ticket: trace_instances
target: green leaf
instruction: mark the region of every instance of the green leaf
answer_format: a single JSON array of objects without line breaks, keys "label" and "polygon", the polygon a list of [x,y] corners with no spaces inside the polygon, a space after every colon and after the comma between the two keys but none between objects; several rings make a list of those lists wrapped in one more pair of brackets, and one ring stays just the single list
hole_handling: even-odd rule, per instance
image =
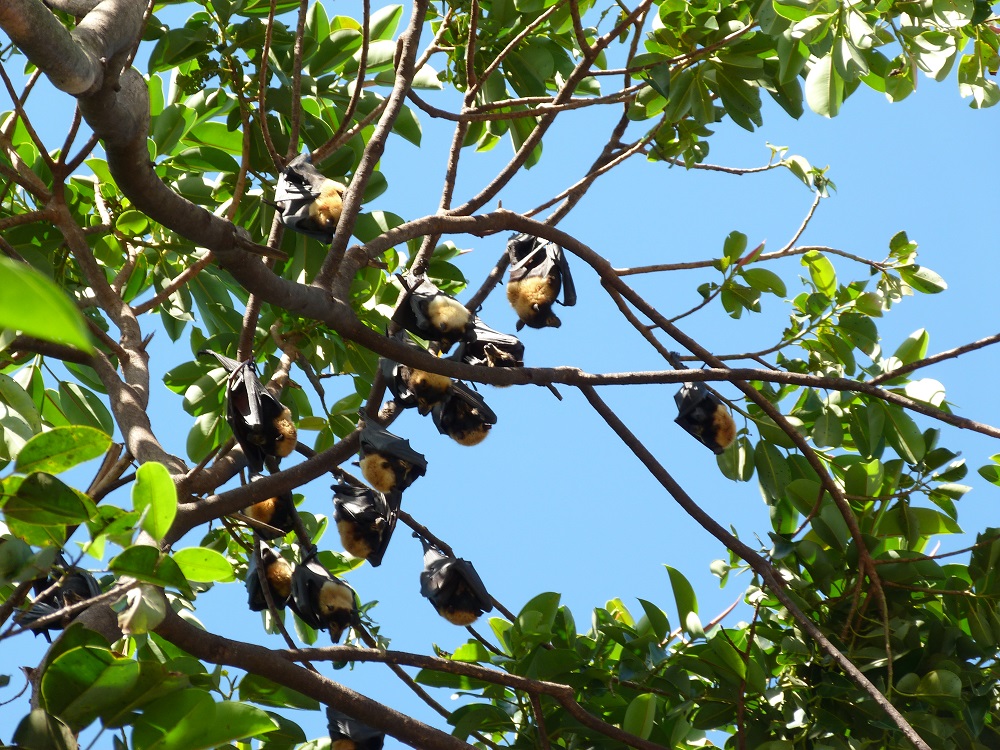
[{"label": "green leaf", "polygon": [[141,718],[136,721],[133,739],[135,746],[151,750],[208,750],[230,742],[277,730],[278,724],[262,710],[249,705],[228,701],[215,703],[208,692],[198,689],[190,689],[169,695],[145,707]]},{"label": "green leaf", "polygon": [[897,359],[903,364],[909,364],[925,357],[928,349],[929,341],[929,332],[925,329],[918,329],[907,338],[896,350],[892,356]]},{"label": "green leaf", "polygon": [[433,687],[440,687],[455,690],[479,690],[488,687],[489,683],[462,675],[455,675],[428,669],[422,669],[415,675],[414,679],[417,683]]},{"label": "green leaf", "polygon": [[744,233],[738,231],[734,231],[729,233],[724,241],[723,256],[726,262],[723,269],[740,259],[748,244],[747,237]]},{"label": "green leaf", "polygon": [[669,99],[670,93],[671,73],[671,69],[669,64],[665,62],[654,66],[646,72],[647,80],[651,87],[665,99]]},{"label": "green leaf", "polygon": [[655,695],[648,693],[637,695],[631,702],[626,711],[622,727],[625,731],[644,739],[648,739],[652,731],[657,711],[657,699]]},{"label": "green leaf", "polygon": [[802,265],[809,267],[811,279],[818,291],[829,297],[833,297],[837,287],[836,275],[833,265],[823,254],[817,251],[810,251],[802,256]]},{"label": "green leaf", "polygon": [[59,386],[59,402],[68,420],[74,424],[85,425],[102,430],[110,436],[114,430],[114,423],[110,412],[97,395],[88,389],[75,383],[61,382]]},{"label": "green leaf", "polygon": [[660,641],[665,640],[670,631],[668,617],[654,604],[643,599],[639,598],[638,600],[643,608],[647,618],[654,633]]},{"label": "green leaf", "polygon": [[768,292],[780,297],[786,296],[787,292],[786,286],[780,277],[776,274],[768,269],[757,267],[746,269],[742,274],[749,285],[753,288],[763,292]]},{"label": "green leaf", "polygon": [[402,15],[403,5],[390,5],[377,10],[370,16],[369,33],[370,39],[375,40],[391,40],[398,26],[399,21]]},{"label": "green leaf", "polygon": [[744,436],[740,436],[726,451],[716,456],[717,464],[725,477],[733,481],[747,482],[752,478],[754,471],[754,463],[752,459],[753,450],[749,440]]},{"label": "green leaf", "polygon": [[69,345],[90,353],[92,348],[83,316],[62,290],[51,280],[29,266],[3,257],[0,261],[0,289],[4,290],[0,300],[0,329],[11,329],[49,341]]},{"label": "green leaf", "polygon": [[844,98],[844,81],[834,66],[832,55],[828,55],[815,62],[806,77],[805,88],[806,100],[812,110],[818,114],[831,118],[837,115]]},{"label": "green leaf", "polygon": [[100,456],[110,448],[111,439],[106,433],[90,427],[80,426],[55,427],[57,428],[37,435],[27,442],[19,454],[15,468],[18,472],[25,473],[36,472],[60,473],[76,465]]},{"label": "green leaf", "polygon": [[116,657],[109,649],[91,646],[85,646],[64,652],[47,666],[41,680],[41,692],[43,707],[60,718],[76,731],[83,729],[105,712],[113,709],[122,702],[137,680],[139,673],[138,663],[132,659]]},{"label": "green leaf", "polygon": [[314,711],[319,710],[321,704],[315,699],[271,681],[264,677],[254,674],[246,674],[239,684],[239,697],[241,701],[247,701],[267,706],[279,708],[290,708]]},{"label": "green leaf", "polygon": [[141,523],[143,529],[157,540],[162,539],[169,530],[177,511],[177,494],[175,485],[167,468],[158,462],[147,462],[139,467],[136,473],[136,480],[132,488],[132,500],[135,511],[143,515]]},{"label": "green leaf", "polygon": [[26,524],[40,526],[63,526],[83,523],[89,519],[95,507],[84,495],[79,494],[50,474],[36,472],[31,474],[22,481],[15,495],[8,500],[3,509],[8,520],[16,520]]},{"label": "green leaf", "polygon": [[408,107],[403,106],[393,126],[392,130],[414,145],[420,147],[422,136],[422,129],[419,121],[413,111]]},{"label": "green leaf", "polygon": [[43,430],[39,412],[30,394],[16,381],[8,375],[0,374],[0,403],[4,404],[13,412],[23,418],[33,433],[37,434]]},{"label": "green leaf", "polygon": [[840,446],[843,440],[844,432],[841,419],[838,415],[831,410],[822,412],[817,418],[813,427],[812,436],[814,441],[817,446],[835,448]]},{"label": "green leaf", "polygon": [[169,607],[167,600],[163,592],[159,587],[143,583],[127,591],[125,595],[126,608],[118,613],[117,619],[119,627],[124,635],[133,637],[145,634],[157,628],[164,620]]},{"label": "green leaf", "polygon": [[779,449],[767,442],[762,440],[757,443],[754,452],[754,459],[759,481],[763,489],[772,500],[776,500],[784,496],[785,489],[791,480],[791,472],[787,460]]},{"label": "green leaf", "polygon": [[186,578],[191,581],[200,582],[230,582],[235,580],[232,564],[221,554],[214,550],[203,547],[192,547],[179,550],[173,554],[173,558]]},{"label": "green leaf", "polygon": [[1000,454],[996,454],[990,458],[994,463],[983,466],[978,469],[978,473],[989,482],[1000,487],[1000,458]]},{"label": "green leaf", "polygon": [[16,747],[26,750],[77,750],[79,746],[72,730],[63,722],[39,708],[31,711],[18,725],[14,733],[12,740]]},{"label": "green leaf", "polygon": [[916,464],[922,459],[926,451],[926,447],[923,434],[912,418],[901,408],[893,404],[883,404],[887,416],[885,436],[887,440],[900,457],[911,464]]},{"label": "green leaf", "polygon": [[518,624],[522,632],[527,635],[536,635],[547,636],[551,634],[559,604],[560,594],[553,592],[546,592],[533,597],[522,609],[518,616]]},{"label": "green leaf", "polygon": [[678,619],[685,631],[694,637],[699,637],[704,635],[700,620],[697,615],[698,609],[697,599],[693,588],[690,583],[680,571],[668,565],[664,565],[668,572],[678,612]]},{"label": "green leaf", "polygon": [[126,575],[159,586],[173,586],[190,598],[193,594],[188,583],[176,562],[170,557],[155,547],[143,545],[136,545],[126,549],[109,563],[109,568],[117,575]]},{"label": "green leaf", "polygon": [[933,271],[927,268],[917,265],[911,265],[911,266],[899,267],[898,270],[902,279],[915,289],[926,294],[936,294],[942,292],[948,288],[947,284],[943,278]]}]

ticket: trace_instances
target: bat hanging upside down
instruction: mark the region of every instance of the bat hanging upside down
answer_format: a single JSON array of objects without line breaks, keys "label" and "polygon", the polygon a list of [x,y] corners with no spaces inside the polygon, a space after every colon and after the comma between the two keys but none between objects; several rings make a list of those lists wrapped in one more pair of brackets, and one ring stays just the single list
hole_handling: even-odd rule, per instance
[{"label": "bat hanging upside down", "polygon": [[511,237],[507,246],[510,268],[507,287],[507,296],[519,319],[516,327],[519,332],[525,324],[531,328],[560,327],[561,321],[551,310],[562,290],[563,294],[562,305],[567,307],[575,305],[577,297],[567,260],[561,248],[549,241],[526,234],[518,234]]},{"label": "bat hanging upside down", "polygon": [[348,189],[343,184],[325,177],[312,165],[310,155],[300,154],[290,161],[279,177],[275,190],[275,200],[280,212],[279,218],[282,224],[292,230],[315,238],[327,243],[331,242],[342,212],[344,192]]},{"label": "bat hanging upside down", "polygon": [[735,441],[737,430],[733,417],[723,403],[703,383],[684,383],[681,389],[674,397],[679,412],[675,422],[716,454],[721,454]]}]

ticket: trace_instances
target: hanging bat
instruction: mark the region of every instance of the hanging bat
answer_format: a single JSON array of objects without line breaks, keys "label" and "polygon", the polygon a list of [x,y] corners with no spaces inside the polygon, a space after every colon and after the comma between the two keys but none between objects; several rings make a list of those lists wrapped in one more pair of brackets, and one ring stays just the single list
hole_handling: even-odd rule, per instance
[{"label": "hanging bat", "polygon": [[452,624],[463,626],[470,625],[484,613],[493,610],[492,599],[471,563],[463,559],[448,556],[421,538],[424,554],[424,570],[420,575],[420,590],[422,595],[428,598],[438,613]]},{"label": "hanging bat", "polygon": [[292,230],[330,244],[342,211],[343,196],[347,188],[343,184],[327,178],[312,165],[310,155],[300,154],[290,161],[279,177],[275,190],[275,202],[280,212],[279,219],[283,225]]},{"label": "hanging bat", "polygon": [[472,315],[467,308],[455,299],[443,292],[427,278],[413,279],[397,276],[409,297],[398,306],[392,317],[393,322],[422,338],[439,342],[445,351],[456,341],[462,338],[472,322]]},{"label": "hanging bat", "polygon": [[[397,403],[404,408],[416,407],[421,416],[428,414],[432,406],[444,398],[452,381],[449,377],[435,374],[383,358],[380,362],[380,368],[387,385]],[[403,333],[396,338],[417,351],[426,351]]]},{"label": "hanging bat", "polygon": [[329,735],[332,743],[329,750],[382,750],[385,734],[375,730],[363,723],[346,715],[329,705],[327,709],[328,727]]},{"label": "hanging bat", "polygon": [[[35,635],[42,634],[50,642],[49,630],[62,630],[68,626],[75,615],[66,617],[37,629],[31,628],[32,624],[41,618],[56,613],[64,608],[95,597],[102,593],[99,585],[93,575],[87,571],[70,565],[60,551],[48,576],[34,581],[32,585],[37,598],[27,609],[15,614],[14,620],[19,626],[32,629]],[[55,589],[44,596],[40,596],[55,584]]]},{"label": "hanging bat", "polygon": [[288,456],[294,449],[297,443],[297,432],[290,411],[259,381],[253,359],[241,363],[210,350],[201,350],[198,355],[211,353],[228,373],[226,418],[253,474],[260,474],[263,470],[265,458],[269,456],[278,459]]},{"label": "hanging bat", "polygon": [[563,294],[562,305],[569,307],[576,304],[576,294],[567,260],[561,248],[553,243],[527,234],[516,234],[508,242],[507,249],[510,265],[507,289],[508,300],[517,313],[519,318],[516,328],[519,332],[524,325],[534,328],[559,327],[562,321],[551,311],[561,290]]},{"label": "hanging bat", "polygon": [[476,366],[501,367],[523,367],[524,344],[515,336],[495,331],[484,323],[480,318],[475,317],[472,325],[453,356],[464,363]]},{"label": "hanging bat", "polygon": [[735,441],[737,430],[733,417],[720,400],[703,383],[684,383],[674,397],[678,410],[678,415],[674,421],[703,444],[717,454],[721,454]]},{"label": "hanging bat", "polygon": [[295,612],[304,623],[317,630],[328,630],[334,643],[339,642],[345,629],[358,622],[356,594],[350,586],[332,575],[312,555],[296,568],[292,580],[292,598]]},{"label": "hanging bat", "polygon": [[425,475],[427,464],[425,457],[410,446],[409,441],[393,434],[376,424],[367,421],[362,418],[364,423],[360,435],[360,465],[365,479],[377,490],[387,495],[394,492],[401,493],[419,477]]},{"label": "hanging bat", "polygon": [[445,399],[433,407],[432,416],[435,425],[440,433],[447,435],[461,445],[472,446],[479,444],[486,438],[491,428],[497,421],[497,416],[487,405],[482,396],[461,382],[453,382]]},{"label": "hanging bat", "polygon": [[252,519],[276,528],[280,530],[280,534],[255,528],[254,530],[261,538],[269,541],[289,533],[293,528],[295,511],[292,493],[288,492],[284,494],[261,501],[244,509],[244,514]]},{"label": "hanging bat", "polygon": [[401,494],[395,492],[387,498],[379,492],[370,489],[343,484],[333,485],[336,523],[344,549],[355,557],[365,558],[374,568],[380,565],[395,527]]},{"label": "hanging bat", "polygon": [[[266,543],[260,543],[260,568],[256,556],[252,556],[245,583],[248,594],[248,606],[251,611],[263,611],[267,609],[267,602],[263,590],[266,581],[273,603],[277,609],[284,609],[288,603],[292,592],[293,566]],[[260,575],[263,568],[263,581]]]}]

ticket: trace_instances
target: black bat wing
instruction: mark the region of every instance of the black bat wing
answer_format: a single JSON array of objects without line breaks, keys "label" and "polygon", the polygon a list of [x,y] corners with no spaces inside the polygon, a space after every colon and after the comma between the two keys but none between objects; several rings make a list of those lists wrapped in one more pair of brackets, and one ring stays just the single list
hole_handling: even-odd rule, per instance
[{"label": "black bat wing", "polygon": [[312,164],[311,155],[303,153],[298,155],[289,162],[283,171],[283,175],[286,175],[289,182],[308,192],[311,198],[319,197],[328,178],[324,175]]},{"label": "black bat wing", "polygon": [[[509,282],[521,281],[526,278],[535,276],[540,277],[546,277],[554,274],[554,270],[557,266],[553,259],[546,251],[545,245],[535,238],[531,238],[533,242],[531,250],[515,261],[512,256],[509,272]],[[510,245],[508,246],[510,256]]]},{"label": "black bat wing", "polygon": [[245,581],[245,585],[248,596],[248,606],[251,611],[263,611],[267,609],[266,600],[262,591],[261,572],[257,562],[257,556],[252,554]]},{"label": "black bat wing", "polygon": [[294,568],[292,579],[292,599],[295,605],[294,610],[301,620],[314,629],[322,629],[325,625],[318,611],[318,594],[322,585],[333,578],[327,570],[313,557]]},{"label": "black bat wing", "polygon": [[333,232],[318,227],[310,215],[310,206],[321,193],[323,185],[327,179],[311,164],[311,157],[301,153],[288,164],[279,176],[275,189],[275,201],[280,211],[279,217],[282,224],[293,231],[312,237],[328,244],[332,241]]},{"label": "black bat wing", "polygon": [[392,317],[393,321],[407,330],[429,340],[440,340],[442,333],[432,325],[427,315],[427,307],[433,298],[444,294],[435,284],[425,277],[415,279],[398,276],[404,288],[409,294],[407,302],[399,306]]},{"label": "black bat wing", "polygon": [[475,317],[472,325],[454,356],[467,364],[478,365],[491,365],[491,358],[504,360],[501,366],[523,366],[524,345],[516,336],[496,331],[488,326],[479,318]]},{"label": "black bat wing", "polygon": [[100,587],[93,575],[86,571],[75,567],[59,587],[63,602],[69,604],[90,599],[100,595],[101,591]]},{"label": "black bat wing", "polygon": [[376,544],[372,545],[372,550],[366,558],[373,567],[379,566],[386,551],[397,521],[396,512],[399,508],[400,493],[392,493],[395,497],[390,501],[383,494],[371,489],[342,484],[334,486],[335,519],[339,522],[345,516],[355,523],[367,528],[372,528],[381,522],[382,526],[378,533]]},{"label": "black bat wing", "polygon": [[427,464],[425,456],[412,448],[408,440],[400,437],[371,422],[366,422],[360,434],[361,451],[364,456],[374,452],[386,456],[398,458],[412,465],[419,476],[425,475]]},{"label": "black bat wing", "polygon": [[508,241],[507,246],[508,259],[511,267],[522,264],[524,260],[536,250],[538,243],[538,239],[530,234],[524,233],[518,233],[511,236]]},{"label": "black bat wing", "polygon": [[[418,398],[410,389],[401,374],[402,365],[398,362],[386,358],[382,358],[379,365],[384,379],[396,402],[403,408],[409,408],[418,406]],[[425,351],[402,331],[393,337],[408,347],[420,351]]]},{"label": "black bat wing", "polygon": [[420,594],[435,603],[439,596],[445,591],[448,581],[447,572],[450,560],[454,558],[449,558],[440,551],[421,540],[425,550],[424,555],[424,569],[420,575]]},{"label": "black bat wing", "polygon": [[335,709],[331,706],[327,706],[328,728],[330,740],[348,739],[361,744],[362,750],[382,750],[384,742],[384,734],[353,718]]},{"label": "black bat wing", "polygon": [[51,642],[47,631],[60,629],[64,626],[59,622],[53,622],[43,627],[36,628],[32,627],[35,622],[43,617],[54,614],[62,608],[41,602],[37,602],[25,610],[14,613],[14,621],[18,626],[32,630],[35,636],[42,634]]},{"label": "black bat wing", "polygon": [[478,600],[479,608],[486,612],[493,610],[492,598],[489,594],[481,578],[470,561],[459,558],[454,561],[453,567],[455,571],[454,575],[459,575],[464,581],[473,595]]},{"label": "black bat wing", "polygon": [[574,284],[570,270],[567,255],[563,249],[553,243],[549,242],[546,247],[547,254],[550,253],[561,276],[561,281],[563,298],[562,305],[567,307],[574,306],[577,301],[577,296]]},{"label": "black bat wing", "polygon": [[682,388],[674,396],[678,411],[678,415],[674,421],[697,440],[717,454],[722,453],[724,449],[714,440],[714,433],[707,430],[711,423],[716,409],[723,408],[720,400],[701,382],[683,383]]},{"label": "black bat wing", "polygon": [[486,404],[486,400],[478,393],[462,382],[457,380],[451,383],[449,397],[458,399],[464,402],[473,408],[478,412],[484,423],[493,425],[497,423],[497,414]]},{"label": "black bat wing", "polygon": [[493,609],[492,600],[481,579],[470,562],[464,559],[448,557],[435,548],[425,544],[425,569],[420,575],[421,594],[428,599],[438,608],[452,604],[457,594],[464,589],[471,593],[480,609],[485,612]]},{"label": "black bat wing", "polygon": [[241,364],[235,360],[208,349],[198,351],[198,356],[207,355],[213,356],[224,369],[231,375],[239,366]]}]

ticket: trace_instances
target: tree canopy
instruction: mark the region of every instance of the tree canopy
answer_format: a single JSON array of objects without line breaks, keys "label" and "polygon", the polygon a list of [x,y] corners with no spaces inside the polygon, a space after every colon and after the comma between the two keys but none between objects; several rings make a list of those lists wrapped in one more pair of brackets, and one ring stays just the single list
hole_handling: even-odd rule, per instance
[{"label": "tree canopy", "polygon": [[[907,231],[895,231],[881,256],[800,241],[822,200],[837,188],[828,170],[776,144],[762,167],[725,167],[708,159],[718,131],[761,128],[766,117],[836,116],[858,90],[872,89],[894,103],[915,94],[919,75],[954,86],[975,110],[997,104],[1000,27],[994,4],[980,0],[845,2],[810,0],[583,2],[579,0],[492,0],[351,7],[304,0],[247,0],[148,4],[132,0],[8,0],[0,9],[3,79],[10,107],[0,120],[0,600],[3,646],[43,633],[55,640],[27,676],[29,700],[0,739],[27,750],[109,744],[124,748],[369,748],[396,741],[416,748],[889,748],[980,749],[1000,746],[998,529],[978,528],[966,548],[940,550],[940,539],[956,534],[969,468],[955,445],[959,430],[1000,438],[974,409],[960,413],[927,368],[982,352],[1000,333],[935,353],[923,328],[893,347],[879,333],[906,297],[947,293],[946,270],[925,267]],[[586,406],[589,430],[629,452],[625,476],[590,481],[600,513],[586,521],[616,534],[639,473],[728,552],[711,571],[740,594],[736,614],[705,615],[678,559],[663,558],[673,601],[623,592],[590,613],[573,611],[551,590],[509,603],[497,595],[501,575],[532,581],[531,553],[513,540],[504,567],[476,567],[477,538],[492,532],[487,509],[466,512],[476,525],[451,538],[426,520],[413,492],[485,494],[490,483],[537,504],[558,497],[558,472],[597,472],[583,463],[524,477],[495,447],[511,409],[522,408],[520,444],[541,456],[567,439],[566,402]],[[723,208],[705,207],[725,241],[710,259],[665,244],[626,254],[591,241],[587,223],[611,221],[592,200],[610,175],[638,162],[647,170],[716,171],[749,180],[790,173],[813,198],[789,241],[775,248],[728,225]],[[700,485],[678,482],[683,458],[643,435],[607,394],[646,388],[669,410],[660,428],[692,444],[740,497],[762,495],[769,515],[766,539],[709,512]],[[411,531],[424,546],[423,617],[445,617],[425,653],[399,651],[381,625],[375,580],[407,575],[391,557]],[[345,668],[388,670],[434,712],[430,720],[348,687]],[[730,354],[692,321],[722,311],[724,320],[761,319],[768,343]],[[418,194],[413,216],[394,213],[379,199],[404,178]],[[494,471],[458,487],[449,480],[467,454],[490,456]],[[221,625],[203,626],[198,615],[238,589],[241,605]],[[600,331],[572,327],[582,309],[602,309]],[[530,204],[512,185],[561,185]],[[469,245],[496,247],[500,260],[473,265]],[[168,411],[152,409],[159,379],[173,395]],[[1000,486],[1000,452],[977,475]],[[553,160],[554,141],[571,140],[576,158]],[[614,217],[624,234],[644,217]],[[424,153],[445,127],[445,148]]]}]

